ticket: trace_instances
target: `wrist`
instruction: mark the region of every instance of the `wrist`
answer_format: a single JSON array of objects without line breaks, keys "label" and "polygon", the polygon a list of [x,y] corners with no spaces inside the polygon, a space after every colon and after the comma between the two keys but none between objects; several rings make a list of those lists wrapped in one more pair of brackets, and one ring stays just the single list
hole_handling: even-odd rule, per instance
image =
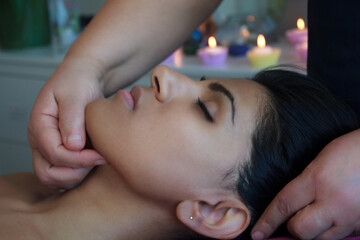
[{"label": "wrist", "polygon": [[104,64],[100,60],[86,56],[80,56],[76,54],[68,53],[58,68],[62,71],[70,73],[73,75],[82,76],[81,78],[76,80],[81,80],[89,82],[89,83],[98,85],[103,93],[103,85],[101,80],[105,74],[106,70]]},{"label": "wrist", "polygon": [[106,71],[106,67],[104,63],[101,59],[87,55],[83,55],[78,53],[73,53],[70,48],[63,61],[63,64],[67,65],[68,64],[77,68],[80,70],[88,71],[96,77],[96,79],[101,79],[104,75]]}]

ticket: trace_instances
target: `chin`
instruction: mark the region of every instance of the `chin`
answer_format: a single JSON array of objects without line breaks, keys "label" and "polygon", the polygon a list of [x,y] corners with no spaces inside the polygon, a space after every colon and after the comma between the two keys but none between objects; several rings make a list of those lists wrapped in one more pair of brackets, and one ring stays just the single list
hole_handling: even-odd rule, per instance
[{"label": "chin", "polygon": [[101,154],[107,160],[113,158],[113,153],[119,149],[119,142],[123,141],[123,136],[127,136],[127,126],[124,122],[122,107],[119,108],[116,102],[115,102],[110,99],[99,99],[93,102],[92,102],[86,106],[85,113],[85,125],[88,136],[92,144],[93,148]]},{"label": "chin", "polygon": [[94,101],[87,105],[85,109],[85,125],[86,131],[94,148],[96,149],[97,143],[99,139],[100,137],[101,139],[101,127],[104,123],[101,122],[103,121],[100,116],[102,116],[101,109],[101,99]]}]

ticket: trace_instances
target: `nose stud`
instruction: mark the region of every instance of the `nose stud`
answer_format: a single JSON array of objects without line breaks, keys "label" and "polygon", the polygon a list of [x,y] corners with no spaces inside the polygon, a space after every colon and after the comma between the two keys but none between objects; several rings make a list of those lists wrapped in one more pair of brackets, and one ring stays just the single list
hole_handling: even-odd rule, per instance
[{"label": "nose stud", "polygon": [[189,219],[192,220],[195,218],[192,216],[190,216]]}]

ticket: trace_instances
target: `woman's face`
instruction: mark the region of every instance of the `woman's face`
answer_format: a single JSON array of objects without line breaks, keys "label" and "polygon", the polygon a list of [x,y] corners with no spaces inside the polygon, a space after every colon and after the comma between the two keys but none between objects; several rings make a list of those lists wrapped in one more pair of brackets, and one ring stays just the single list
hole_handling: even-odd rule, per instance
[{"label": "woman's face", "polygon": [[164,66],[160,66],[154,69],[151,78],[151,88],[145,89],[137,86],[132,89],[130,94],[124,90],[120,90],[113,99],[100,99],[88,105],[86,112],[86,128],[95,148],[116,168],[123,178],[135,191],[148,197],[164,200],[178,201],[191,198],[200,193],[205,194],[224,191],[224,187],[235,183],[238,170],[241,163],[247,160],[251,147],[250,138],[255,126],[255,120],[264,91],[263,87],[253,81],[242,79],[210,79],[203,81],[194,81]]}]

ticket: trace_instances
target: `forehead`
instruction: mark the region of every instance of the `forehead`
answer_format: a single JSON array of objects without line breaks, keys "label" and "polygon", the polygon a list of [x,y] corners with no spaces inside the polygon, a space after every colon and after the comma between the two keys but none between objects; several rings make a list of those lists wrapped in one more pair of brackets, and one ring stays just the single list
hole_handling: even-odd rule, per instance
[{"label": "forehead", "polygon": [[257,96],[264,93],[265,89],[263,86],[256,82],[252,80],[242,78],[226,79],[217,78],[212,80],[219,82],[226,87],[231,91],[235,98],[242,99],[248,99],[250,100]]}]

